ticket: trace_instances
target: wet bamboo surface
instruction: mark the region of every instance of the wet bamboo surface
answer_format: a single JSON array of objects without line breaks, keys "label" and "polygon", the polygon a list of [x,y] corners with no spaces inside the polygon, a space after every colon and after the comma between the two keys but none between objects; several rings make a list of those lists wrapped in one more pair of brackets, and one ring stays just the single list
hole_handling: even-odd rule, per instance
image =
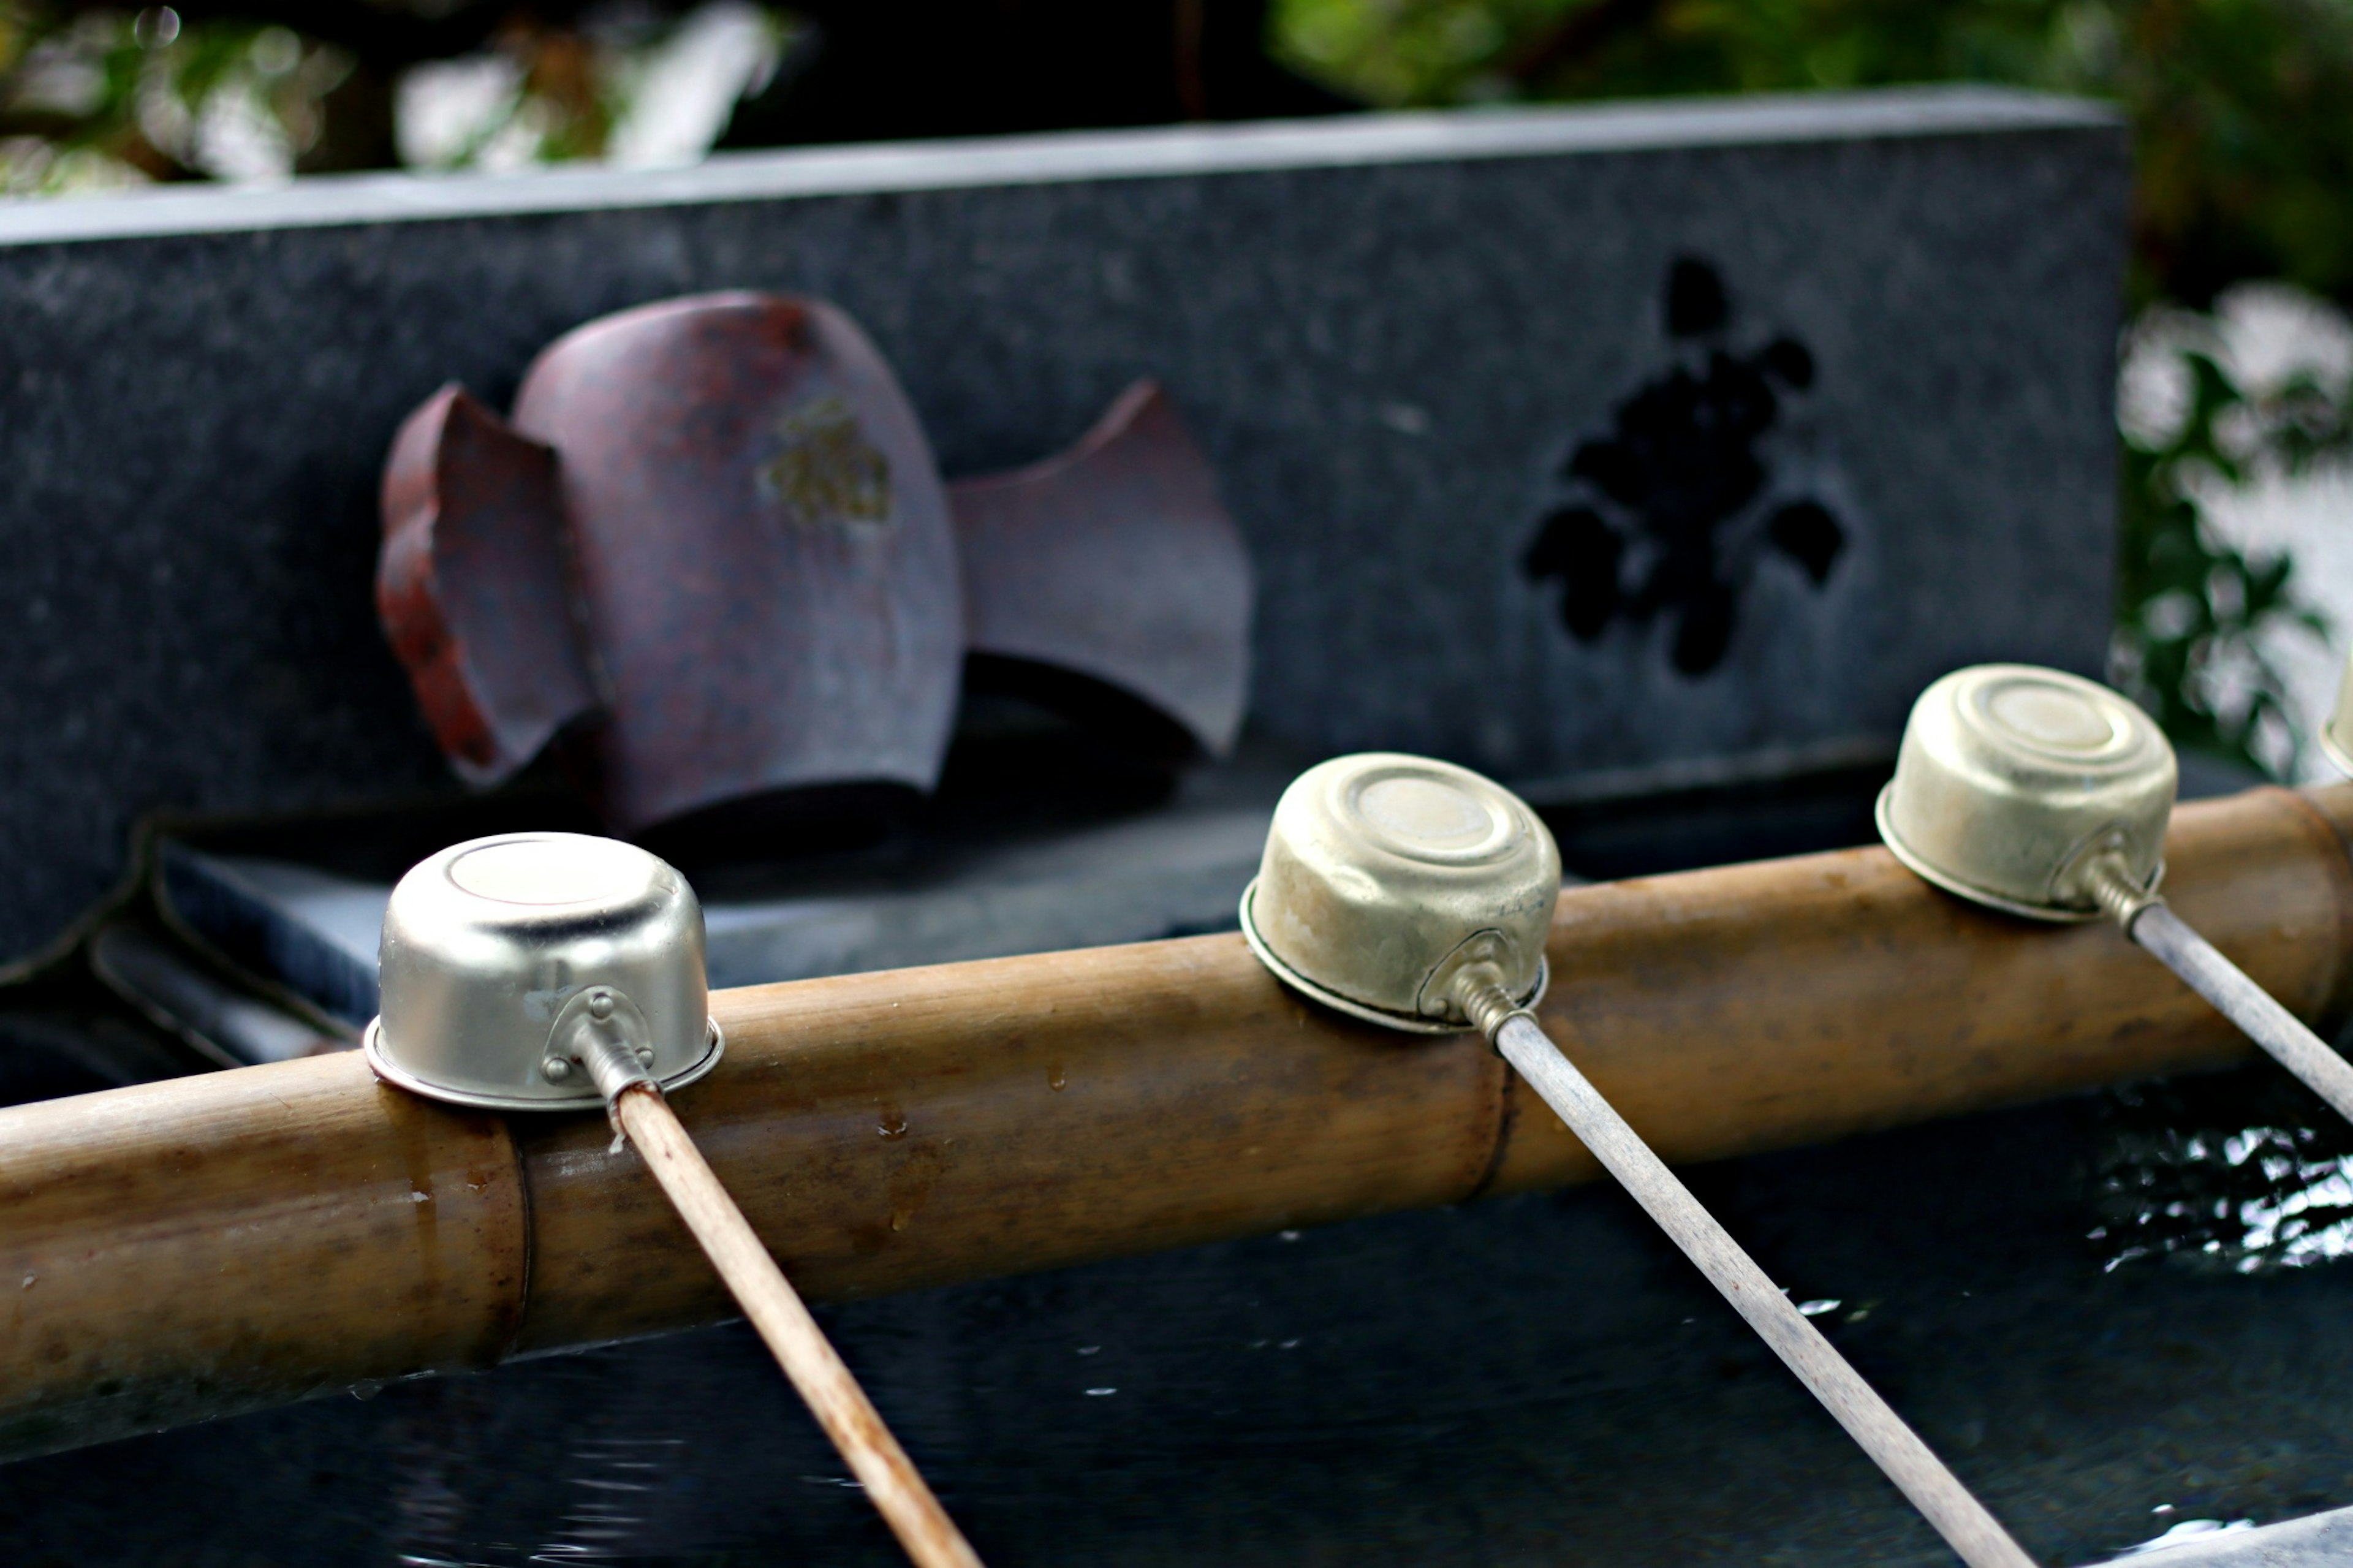
[{"label": "wet bamboo surface", "polygon": [[[817,1300],[872,1294],[1593,1178],[1591,1157],[1479,1040],[1412,1041],[1321,1014],[1276,986],[1232,935],[741,989],[713,998],[731,1044],[721,1070],[674,1097],[692,1136],[797,1285]],[[729,1314],[728,1298],[632,1149],[615,1153],[601,1115],[501,1121],[427,1106],[376,1084],[352,1053],[0,1110],[0,1455],[46,1451],[370,1382],[703,1322]],[[1925,888],[1877,848],[1570,889],[1556,916],[1544,1026],[1670,1162],[1726,1157],[2245,1058],[2253,1047],[2111,924],[2042,927],[1978,910]],[[2181,809],[2168,847],[2173,906],[2297,1015],[2328,1026],[2353,998],[2353,787],[2263,792]]]}]

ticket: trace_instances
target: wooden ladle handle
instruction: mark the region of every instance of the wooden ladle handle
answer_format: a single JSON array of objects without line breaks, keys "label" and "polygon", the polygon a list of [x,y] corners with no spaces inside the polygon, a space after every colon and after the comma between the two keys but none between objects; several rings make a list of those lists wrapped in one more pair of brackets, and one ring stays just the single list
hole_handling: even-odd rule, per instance
[{"label": "wooden ladle handle", "polygon": [[909,1555],[922,1568],[981,1568],[980,1561],[903,1451],[798,1295],[761,1243],[657,1089],[642,1082],[623,1089],[613,1102],[614,1119],[642,1157],[750,1321]]}]

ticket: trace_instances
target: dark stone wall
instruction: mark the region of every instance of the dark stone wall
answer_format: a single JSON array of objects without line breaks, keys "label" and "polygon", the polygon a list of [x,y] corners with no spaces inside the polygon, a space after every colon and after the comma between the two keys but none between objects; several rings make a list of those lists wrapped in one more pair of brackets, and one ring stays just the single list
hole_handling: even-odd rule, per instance
[{"label": "dark stone wall", "polygon": [[[1377,162],[1378,118],[1291,132],[1290,165],[1034,178],[1029,148],[1093,145],[1067,136],[999,144],[1000,182],[924,187],[915,150],[886,189],[746,197],[769,169],[789,188],[797,153],[554,187],[505,181],[519,210],[447,217],[399,182],[109,209],[86,237],[57,238],[57,213],[0,212],[0,957],[47,942],[120,873],[132,821],[153,810],[259,811],[450,790],[371,609],[376,465],[404,412],[452,376],[502,406],[530,355],[555,333],[602,311],[681,292],[742,286],[819,294],[848,308],[897,365],[951,475],[1029,458],[1074,437],[1129,378],[1161,376],[1211,453],[1261,573],[1252,722],[1300,749],[1416,748],[1515,777],[1895,732],[1915,690],[1950,666],[1999,656],[2097,672],[2106,639],[2113,527],[2112,387],[2127,181],[2123,132],[2078,104],[1988,96],[1893,130],[1887,94],[1781,110],[1769,134],[1726,141],[1721,111],[1656,111],[1649,132],[1564,147],[1559,127],[1617,124],[1595,110],[1463,120],[1479,154]],[[1725,447],[1672,443],[1631,505],[1571,469],[1640,394],[1785,340],[1804,351],[1805,384],[1777,381],[1770,421]],[[1546,519],[1584,505],[1623,540],[1627,605],[1585,641],[1562,625],[1559,580],[1525,570]],[[1695,581],[1722,583],[1728,637],[1704,674],[1676,668],[1674,638]],[[1716,278],[1730,316],[1707,333],[1670,334],[1663,296],[1679,259]],[[1758,531],[1770,510],[1818,503],[1838,532],[1823,574]],[[1730,511],[1677,489],[1696,471],[1726,495],[1725,462],[1762,473]],[[1679,549],[1686,567],[1639,610],[1648,562]],[[1120,148],[1192,145],[1176,132],[1094,139]],[[541,211],[540,188],[586,191],[577,210]],[[1525,151],[1498,150],[1498,125],[1530,127]]]}]

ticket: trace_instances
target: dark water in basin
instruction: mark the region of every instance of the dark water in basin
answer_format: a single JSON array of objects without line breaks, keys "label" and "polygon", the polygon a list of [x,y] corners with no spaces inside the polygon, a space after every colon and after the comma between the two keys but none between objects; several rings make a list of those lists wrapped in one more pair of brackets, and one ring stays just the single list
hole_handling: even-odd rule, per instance
[{"label": "dark water in basin", "polygon": [[[1946,1563],[1927,1529],[1620,1194],[1591,1189],[1402,1216],[827,1310],[840,1348],[991,1563]],[[2342,1178],[2331,1149],[2307,1142],[2277,1179],[2264,1175],[2263,1139],[2226,1146],[2230,1129],[2317,1124],[2299,1089],[2267,1068],[1698,1169],[1694,1184],[1761,1259],[1824,1328],[2044,1562],[2093,1561],[2191,1518],[2269,1521],[2353,1500],[2353,1270],[2287,1237],[2264,1208]],[[738,1326],[332,1400],[0,1469],[0,1555],[15,1563],[895,1563],[895,1549],[748,1332]]]}]

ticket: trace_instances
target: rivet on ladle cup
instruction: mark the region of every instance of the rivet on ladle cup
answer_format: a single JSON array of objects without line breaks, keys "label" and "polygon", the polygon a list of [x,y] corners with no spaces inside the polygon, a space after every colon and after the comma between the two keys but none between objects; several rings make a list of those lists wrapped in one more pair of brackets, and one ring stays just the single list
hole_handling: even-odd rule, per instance
[{"label": "rivet on ladle cup", "polygon": [[365,1032],[364,1051],[381,1079],[427,1098],[475,1108],[506,1110],[607,1109],[617,1137],[632,1143],[911,1558],[924,1568],[980,1568],[974,1554],[686,1133],[662,1093],[697,1079],[719,1062],[724,1037],[708,1013],[702,914],[691,889],[671,867],[627,843],[543,832],[480,839],[447,848],[412,869],[395,889],[385,914],[380,958],[381,1013]]},{"label": "rivet on ladle cup", "polygon": [[[2164,837],[2175,799],[2178,766],[2170,745],[2149,716],[2118,694],[2081,677],[2030,666],[1989,665],[1959,669],[1932,683],[1916,701],[1907,723],[1894,776],[1877,802],[1877,826],[1890,851],[1922,878],[1967,900],[2037,921],[2078,921],[2109,918],[2340,1113],[2353,1120],[2353,1067],[2176,915],[2159,895]],[[2337,723],[2348,720],[2347,699],[2339,696]]]},{"label": "rivet on ladle cup", "polygon": [[2031,1562],[2002,1528],[1761,1270],[1537,1026],[1532,1011],[1547,984],[1545,952],[1562,875],[1552,837],[1523,801],[1482,776],[1443,762],[1373,752],[1334,759],[1302,773],[1278,803],[1260,872],[1241,897],[1241,926],[1251,949],[1282,983],[1336,1010],[1388,1027],[1429,1035],[1475,1029],[1486,1037],[1973,1568],[2031,1568]]}]

